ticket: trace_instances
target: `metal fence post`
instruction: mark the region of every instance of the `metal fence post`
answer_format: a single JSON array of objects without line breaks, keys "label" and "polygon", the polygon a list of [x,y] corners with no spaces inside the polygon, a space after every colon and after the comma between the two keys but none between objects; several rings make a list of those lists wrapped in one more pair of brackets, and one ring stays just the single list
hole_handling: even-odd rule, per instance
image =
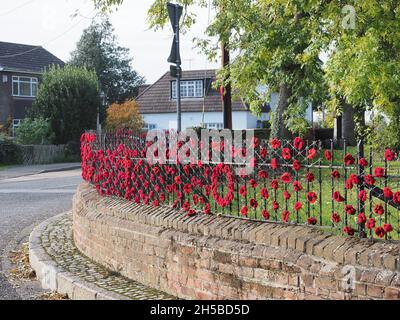
[{"label": "metal fence post", "polygon": [[[365,202],[361,201],[359,197],[360,193],[360,192],[365,190],[364,179],[365,171],[364,167],[360,163],[360,159],[364,158],[364,142],[361,138],[358,142],[357,147],[358,172],[358,174],[360,182],[358,185],[357,204],[358,202],[358,213],[364,213],[365,215]],[[367,236],[365,230],[365,223],[358,223],[358,230],[360,238],[366,238]],[[369,164],[372,166],[372,163]]]}]

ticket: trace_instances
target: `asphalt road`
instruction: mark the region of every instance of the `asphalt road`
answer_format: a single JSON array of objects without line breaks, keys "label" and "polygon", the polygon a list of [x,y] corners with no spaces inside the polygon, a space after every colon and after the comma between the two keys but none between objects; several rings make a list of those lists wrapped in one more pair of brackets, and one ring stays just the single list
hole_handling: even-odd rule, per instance
[{"label": "asphalt road", "polygon": [[81,170],[71,170],[69,171],[54,172],[28,175],[20,177],[0,180],[0,293],[0,300],[8,299],[29,299],[35,291],[34,288],[21,288],[14,288],[6,278],[7,271],[5,267],[9,251],[16,248],[27,241],[29,234],[36,225],[48,218],[71,209],[72,205],[72,197],[78,185],[81,181]]}]

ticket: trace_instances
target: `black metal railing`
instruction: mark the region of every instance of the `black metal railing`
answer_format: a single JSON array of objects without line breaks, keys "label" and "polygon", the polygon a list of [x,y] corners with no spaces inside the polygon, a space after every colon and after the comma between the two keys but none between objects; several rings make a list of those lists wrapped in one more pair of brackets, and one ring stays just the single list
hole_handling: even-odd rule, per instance
[{"label": "black metal railing", "polygon": [[[226,148],[223,138],[219,143],[211,143],[206,159],[191,159],[188,163],[172,161],[171,154],[188,141],[184,141],[174,150],[168,149],[165,163],[153,163],[149,161],[161,157],[156,148],[151,158],[147,153],[153,142],[147,142],[145,134],[137,137],[128,131],[121,130],[115,133],[96,134],[90,131],[82,136],[82,158],[83,178],[93,184],[101,195],[122,197],[140,204],[159,206],[165,205],[174,207],[188,215],[207,214],[227,215],[247,219],[280,223],[313,225],[339,233],[371,238],[376,237],[394,240],[400,239],[400,161],[390,149],[384,155],[374,154],[373,150],[360,144],[356,147],[348,147],[345,141],[342,149],[335,149],[333,140],[329,149],[324,149],[319,141],[303,141],[297,137],[295,141],[269,141],[253,138],[251,147],[247,149],[245,144],[233,147],[233,160],[225,161],[223,153],[217,161],[212,161],[211,156]],[[200,142],[189,143],[191,149],[203,149]],[[239,155],[248,157],[246,163],[235,160]],[[249,166],[253,169],[250,174],[244,174],[244,169]],[[247,154],[254,153],[250,158]]]}]

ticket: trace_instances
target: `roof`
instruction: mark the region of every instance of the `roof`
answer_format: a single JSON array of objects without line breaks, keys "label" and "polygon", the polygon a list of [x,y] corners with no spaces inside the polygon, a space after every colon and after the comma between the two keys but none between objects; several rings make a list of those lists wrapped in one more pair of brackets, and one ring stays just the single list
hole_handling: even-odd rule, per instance
[{"label": "roof", "polygon": [[[138,103],[140,113],[144,114],[153,113],[169,113],[176,112],[176,100],[170,98],[170,90],[171,82],[176,79],[171,77],[169,72],[167,72],[157,81],[142,92],[136,99]],[[201,98],[190,98],[182,99],[181,108],[182,112],[203,112],[203,101],[205,111],[210,112],[222,112],[222,104],[219,90],[212,89],[212,84],[216,79],[216,70],[194,70],[192,71],[182,71],[182,80],[195,80],[206,79],[205,83],[208,90],[205,99]],[[233,111],[247,111],[248,107],[241,98],[232,102],[232,107]]]},{"label": "roof", "polygon": [[29,45],[5,42],[0,42],[0,68],[7,70],[26,72],[42,73],[47,68],[52,65],[58,65],[63,66],[64,62],[40,46]]},{"label": "roof", "polygon": [[142,85],[141,84],[138,88],[138,95],[141,95],[147,88],[151,86],[152,85],[146,84]]}]

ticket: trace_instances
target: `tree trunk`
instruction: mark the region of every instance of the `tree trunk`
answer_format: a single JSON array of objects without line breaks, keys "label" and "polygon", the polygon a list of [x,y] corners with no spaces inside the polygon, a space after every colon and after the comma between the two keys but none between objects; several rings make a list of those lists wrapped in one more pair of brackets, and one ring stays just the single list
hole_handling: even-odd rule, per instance
[{"label": "tree trunk", "polygon": [[342,139],[346,140],[346,145],[351,146],[356,146],[355,125],[354,114],[354,110],[352,106],[349,104],[345,103],[343,104],[342,123]]},{"label": "tree trunk", "polygon": [[[232,92],[230,81],[229,83],[225,85],[225,93],[223,99],[223,119],[224,129],[228,129],[232,130],[232,97],[231,90]],[[227,43],[221,42],[222,58],[222,67],[230,69],[230,52],[228,48]],[[227,77],[230,78],[230,72]]]},{"label": "tree trunk", "polygon": [[281,84],[279,92],[279,96],[278,103],[277,107],[275,111],[272,132],[272,137],[276,137],[280,139],[291,139],[291,134],[285,125],[283,117],[284,113],[287,109],[289,104],[289,99],[291,95],[291,90],[287,84]]}]

